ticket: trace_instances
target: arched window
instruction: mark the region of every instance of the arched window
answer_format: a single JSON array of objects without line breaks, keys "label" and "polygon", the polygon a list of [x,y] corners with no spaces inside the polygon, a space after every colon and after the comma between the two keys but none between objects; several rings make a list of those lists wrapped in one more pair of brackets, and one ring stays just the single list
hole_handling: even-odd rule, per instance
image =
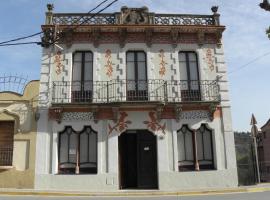
[{"label": "arched window", "polygon": [[77,140],[78,142],[77,138],[78,136],[76,133],[72,128],[73,127],[67,126],[63,131],[59,133],[59,171],[60,173],[75,174],[76,167],[77,161],[77,145],[78,147]]},{"label": "arched window", "polygon": [[210,129],[209,130],[205,124],[202,124],[200,128],[196,131],[197,145],[198,158],[200,169],[212,169],[214,168],[213,157],[212,131]]},{"label": "arched window", "polygon": [[83,131],[80,132],[80,160],[79,164],[80,168],[80,173],[97,173],[97,132],[96,132],[90,127],[85,127]]},{"label": "arched window", "polygon": [[200,96],[200,82],[199,78],[198,61],[196,52],[188,51],[183,51],[179,52],[179,65],[180,79],[181,97],[182,101],[199,101],[201,97]]},{"label": "arched window", "polygon": [[213,149],[212,132],[205,124],[202,124],[200,128],[196,130],[189,129],[187,125],[183,125],[181,129],[177,133],[178,155],[178,165],[179,171],[198,170],[210,169],[214,169]]},{"label": "arched window", "polygon": [[193,131],[189,129],[190,128],[186,125],[183,125],[181,129],[178,132],[177,142],[178,144],[178,162],[179,170],[183,171],[188,170],[194,170],[194,159],[193,140]]},{"label": "arched window", "polygon": [[82,131],[78,132],[74,131],[71,126],[67,126],[63,131],[59,133],[58,157],[59,163],[59,174],[72,174],[97,173],[97,133],[89,126],[85,127]]},{"label": "arched window", "polygon": [[73,64],[72,85],[72,101],[75,102],[87,102],[92,101],[93,87],[93,56],[92,52],[88,51],[78,51],[73,54]]}]

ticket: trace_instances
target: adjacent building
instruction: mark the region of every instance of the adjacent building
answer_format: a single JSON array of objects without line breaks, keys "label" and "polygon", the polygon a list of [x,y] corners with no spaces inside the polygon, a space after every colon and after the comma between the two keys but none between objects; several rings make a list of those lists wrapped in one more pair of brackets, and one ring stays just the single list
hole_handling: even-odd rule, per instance
[{"label": "adjacent building", "polygon": [[38,123],[35,189],[51,189],[97,191],[115,191],[121,189],[157,189],[166,191],[174,190],[215,187],[233,187],[238,185],[233,131],[232,130],[230,101],[228,89],[227,74],[222,43],[222,34],[225,28],[219,21],[218,7],[212,7],[212,15],[160,14],[149,12],[147,7],[137,8],[122,7],[120,12],[99,14],[53,13],[53,5],[48,5],[45,25],[41,26],[44,32],[40,87],[39,119]]},{"label": "adjacent building", "polygon": [[269,182],[270,180],[270,118],[261,128],[259,145],[258,147],[259,157],[261,176],[261,180],[265,182]]},{"label": "adjacent building", "polygon": [[[0,77],[0,151],[0,188],[34,188],[35,162],[36,136],[37,125],[35,120],[39,117],[36,113],[39,93],[39,81],[32,81],[27,84],[26,85],[22,93],[17,93],[9,90],[12,87],[8,87],[12,84],[15,88],[20,87],[17,83],[21,83],[22,78],[14,76],[10,76],[8,77]],[[9,89],[4,91],[5,87]]]}]

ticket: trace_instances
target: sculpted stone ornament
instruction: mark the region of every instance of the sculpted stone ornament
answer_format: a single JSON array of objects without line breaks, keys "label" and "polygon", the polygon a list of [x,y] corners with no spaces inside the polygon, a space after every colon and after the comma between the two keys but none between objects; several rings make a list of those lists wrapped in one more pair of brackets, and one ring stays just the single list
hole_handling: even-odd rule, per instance
[{"label": "sculpted stone ornament", "polygon": [[125,24],[145,24],[149,23],[149,12],[147,7],[137,8],[129,8],[125,6],[121,8],[122,23]]}]

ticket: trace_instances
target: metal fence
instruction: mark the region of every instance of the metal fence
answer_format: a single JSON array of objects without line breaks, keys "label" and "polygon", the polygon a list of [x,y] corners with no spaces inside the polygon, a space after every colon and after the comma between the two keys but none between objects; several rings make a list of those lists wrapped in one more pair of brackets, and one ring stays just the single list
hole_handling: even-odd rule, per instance
[{"label": "metal fence", "polygon": [[164,102],[216,102],[220,100],[219,95],[219,88],[216,81],[176,81],[154,80],[140,80],[136,81],[132,80],[112,80],[110,81],[83,81],[85,82],[77,81],[65,81],[53,82],[52,95],[52,103],[104,103],[132,101]]},{"label": "metal fence", "polygon": [[23,93],[24,89],[28,82],[28,80],[27,76],[23,77],[25,76],[9,75],[3,75],[5,76],[0,76],[0,92],[13,92],[21,94]]},{"label": "metal fence", "polygon": [[251,137],[250,134],[246,133],[240,133],[242,134],[235,133],[235,139],[236,155],[237,163],[238,177],[239,185],[252,185],[256,183],[257,182],[256,171],[255,158],[254,153],[253,142]]}]

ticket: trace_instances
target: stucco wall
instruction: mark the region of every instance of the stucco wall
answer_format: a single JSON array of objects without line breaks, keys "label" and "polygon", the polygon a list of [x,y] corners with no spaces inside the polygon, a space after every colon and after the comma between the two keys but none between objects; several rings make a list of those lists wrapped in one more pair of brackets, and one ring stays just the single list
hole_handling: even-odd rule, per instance
[{"label": "stucco wall", "polygon": [[[211,122],[207,111],[198,111],[192,114],[198,116],[193,118],[190,112],[184,112],[180,121],[170,120],[162,120],[158,123],[166,127],[163,131],[152,131],[143,121],[150,121],[149,112],[137,111],[139,112],[127,112],[127,120],[131,121],[131,124],[128,124],[127,130],[148,129],[157,136],[158,173],[159,185],[159,190],[174,190],[212,187],[233,187],[237,186],[237,173],[236,168],[228,165],[228,159],[226,156],[226,148],[224,148],[225,137],[222,128],[221,119],[217,117]],[[35,187],[38,189],[60,189],[65,190],[70,189],[77,190],[100,191],[115,190],[119,189],[119,182],[118,137],[121,132],[116,128],[111,132],[108,127],[113,127],[115,123],[109,120],[105,120],[95,123],[93,119],[78,117],[79,113],[69,113],[60,124],[56,122],[50,121],[50,129],[46,134],[43,134],[43,144],[50,147],[47,152],[43,152],[44,157],[40,156],[36,160],[40,167],[37,171],[35,180],[36,182]],[[80,131],[85,125],[90,125],[94,130],[98,132],[98,173],[95,175],[58,175],[58,133],[63,130],[67,126],[72,126],[73,130]],[[183,124],[188,124],[191,128],[196,129],[205,123],[213,132],[213,136],[214,160],[215,170],[202,171],[196,172],[178,172],[177,132]]]},{"label": "stucco wall", "polygon": [[[53,189],[57,188],[61,189],[104,190],[113,190],[118,189],[118,133],[111,133],[109,136],[108,126],[112,121],[103,120],[95,124],[92,120],[82,121],[71,120],[61,122],[61,124],[48,119],[48,109],[51,103],[52,93],[52,81],[72,81],[72,54],[77,51],[81,51],[85,50],[93,52],[93,81],[108,81],[114,79],[126,79],[126,52],[130,50],[141,50],[147,53],[147,71],[148,79],[180,80],[178,56],[179,51],[194,51],[198,54],[199,75],[201,80],[218,80],[220,92],[221,102],[220,106],[221,112],[221,116],[213,121],[203,118],[181,119],[179,123],[174,120],[162,120],[161,123],[166,122],[166,134],[158,133],[158,156],[159,182],[160,189],[169,190],[176,189],[200,187],[232,187],[237,186],[237,174],[234,141],[230,108],[230,102],[228,85],[223,48],[213,44],[207,44],[200,46],[196,44],[179,44],[173,49],[171,45],[159,44],[153,44],[151,48],[141,43],[128,43],[124,48],[120,48],[118,44],[114,44],[100,45],[97,49],[91,44],[74,44],[69,48],[62,45],[64,49],[60,54],[60,59],[56,62],[57,49],[43,49],[40,88],[40,104],[39,104],[41,116],[38,123],[37,150],[35,187],[39,189]],[[69,175],[55,175],[57,171],[57,136],[59,131],[63,130],[65,125],[73,125],[77,130],[81,130],[84,125],[91,125],[99,133],[98,154],[98,175],[83,176]],[[215,153],[214,158],[216,170],[212,171],[179,173],[177,170],[177,160],[176,132],[183,124],[187,124],[192,128],[198,128],[201,123],[207,123],[214,131],[215,147],[214,145]],[[145,125],[140,122],[147,120],[148,116],[146,113],[133,112],[135,113],[129,113],[133,123],[128,127],[131,129],[142,129]],[[112,71],[111,77],[106,74],[107,70],[106,66],[108,57],[105,56],[109,49],[111,53]],[[163,75],[159,73],[161,65],[161,50],[164,50],[163,58],[165,62],[166,73]],[[99,183],[92,186],[92,181]],[[87,177],[92,179],[87,183]],[[72,183],[76,183],[72,187]]]},{"label": "stucco wall", "polygon": [[8,92],[0,93],[0,121],[15,121],[14,134],[14,139],[13,160],[11,168],[4,169],[4,167],[0,167],[0,187],[5,188],[34,188],[35,157],[36,141],[36,130],[37,128],[35,118],[35,114],[36,110],[39,91],[39,81],[31,81],[26,86],[23,95]]}]

